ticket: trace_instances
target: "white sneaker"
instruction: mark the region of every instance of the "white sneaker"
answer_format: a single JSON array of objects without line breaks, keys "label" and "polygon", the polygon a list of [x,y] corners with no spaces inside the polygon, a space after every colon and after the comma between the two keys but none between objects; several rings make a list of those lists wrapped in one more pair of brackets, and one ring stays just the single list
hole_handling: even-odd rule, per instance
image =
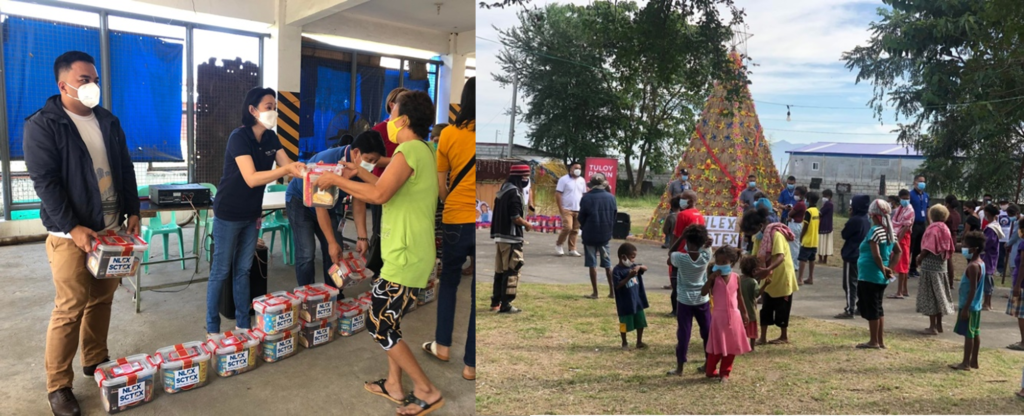
[{"label": "white sneaker", "polygon": [[557,245],[556,248],[556,252],[558,256],[564,256],[564,250],[562,246],[561,245]]},{"label": "white sneaker", "polygon": [[573,251],[569,253],[572,256],[577,257],[581,257],[581,254],[576,251]]}]

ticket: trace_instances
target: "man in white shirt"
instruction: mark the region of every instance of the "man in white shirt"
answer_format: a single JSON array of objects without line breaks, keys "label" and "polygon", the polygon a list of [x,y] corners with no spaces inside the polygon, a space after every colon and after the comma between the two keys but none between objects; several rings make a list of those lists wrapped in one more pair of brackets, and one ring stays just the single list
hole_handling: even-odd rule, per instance
[{"label": "man in white shirt", "polygon": [[562,219],[562,229],[556,243],[556,251],[559,256],[564,255],[563,244],[568,243],[569,254],[576,257],[582,256],[576,249],[576,245],[580,227],[578,219],[580,204],[583,194],[587,192],[586,182],[582,177],[581,164],[573,163],[569,168],[569,173],[559,179],[556,189],[556,199]]},{"label": "man in white shirt", "polygon": [[109,361],[107,342],[112,300],[121,279],[96,279],[84,268],[98,232],[119,228],[126,223],[128,233],[138,234],[140,208],[135,175],[124,133],[117,118],[107,110],[97,106],[100,100],[99,81],[93,58],[84,52],[66,52],[55,60],[54,71],[60,94],[49,98],[41,109],[26,120],[24,134],[25,163],[36,192],[41,201],[40,219],[50,234],[46,242],[46,250],[56,295],[46,335],[44,359],[49,404],[54,415],[80,415],[80,407],[72,391],[74,373],[72,366],[77,351],[81,345],[81,361],[84,375],[91,379],[98,364]]}]

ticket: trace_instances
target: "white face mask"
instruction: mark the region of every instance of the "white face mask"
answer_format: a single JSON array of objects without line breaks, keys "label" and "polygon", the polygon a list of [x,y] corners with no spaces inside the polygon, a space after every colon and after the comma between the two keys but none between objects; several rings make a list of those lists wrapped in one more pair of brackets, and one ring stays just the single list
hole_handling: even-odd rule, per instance
[{"label": "white face mask", "polygon": [[101,91],[97,83],[87,83],[78,88],[73,87],[69,84],[65,84],[70,88],[75,89],[78,93],[78,97],[71,97],[80,101],[84,105],[90,108],[93,108],[99,104]]},{"label": "white face mask", "polygon": [[823,202],[828,202],[829,200],[829,198],[825,197],[823,198],[822,199]]},{"label": "white face mask", "polygon": [[577,177],[579,177],[581,175],[581,171],[580,169],[576,169],[573,171],[573,175]]},{"label": "white face mask", "polygon": [[800,196],[796,196],[795,199],[797,201],[801,201],[803,198]]},{"label": "white face mask", "polygon": [[266,111],[264,112],[260,112],[259,117],[260,122],[266,129],[270,130],[275,129],[278,115],[276,111]]},{"label": "white face mask", "polygon": [[622,262],[624,266],[629,267],[631,268],[634,264],[633,262],[627,259],[623,259]]},{"label": "white face mask", "polygon": [[364,169],[368,171],[372,171],[376,166],[375,164],[364,161],[360,162],[360,166]]}]

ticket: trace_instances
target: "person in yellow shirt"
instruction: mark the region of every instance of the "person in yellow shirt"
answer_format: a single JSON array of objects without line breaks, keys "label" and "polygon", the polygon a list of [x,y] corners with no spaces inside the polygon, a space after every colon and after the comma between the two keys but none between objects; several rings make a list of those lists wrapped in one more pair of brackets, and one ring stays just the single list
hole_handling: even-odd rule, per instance
[{"label": "person in yellow shirt", "polygon": [[[456,308],[456,295],[467,256],[475,259],[476,223],[475,100],[475,76],[465,83],[461,99],[461,109],[454,123],[441,131],[437,143],[437,177],[440,191],[439,196],[444,205],[442,217],[442,243],[440,285],[438,292],[437,323],[434,340],[423,344],[422,348],[429,355],[445,362],[449,362]],[[468,380],[475,380],[475,278],[471,285],[474,289],[471,299],[470,316],[465,347],[463,377]]]},{"label": "person in yellow shirt", "polygon": [[[788,227],[780,223],[769,223],[767,209],[758,209],[745,212],[741,222],[741,231],[746,234],[755,234],[753,253],[765,267],[758,268],[754,276],[761,284],[764,295],[763,305],[759,315],[761,327],[761,333],[756,345],[773,344],[789,344],[788,333],[789,318],[792,307],[793,295],[798,289],[794,267],[788,243],[797,239]],[[774,325],[781,329],[780,338],[767,342],[768,327]]]},{"label": "person in yellow shirt", "polygon": [[[801,239],[801,247],[798,255],[799,265],[799,274],[797,279],[798,285],[801,281],[805,284],[812,285],[815,261],[816,256],[819,244],[819,236],[820,212],[816,205],[820,197],[818,193],[811,191],[806,196],[808,208],[804,217]],[[803,275],[805,268],[808,272],[808,276],[807,280],[803,280]]]}]

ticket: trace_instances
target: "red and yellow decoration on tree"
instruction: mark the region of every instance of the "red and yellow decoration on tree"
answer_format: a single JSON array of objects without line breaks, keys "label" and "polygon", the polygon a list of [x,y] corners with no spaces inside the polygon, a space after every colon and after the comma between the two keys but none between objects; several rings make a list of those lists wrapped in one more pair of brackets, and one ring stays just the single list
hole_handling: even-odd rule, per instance
[{"label": "red and yellow decoration on tree", "polygon": [[[767,193],[769,198],[774,201],[783,187],[780,176],[772,158],[769,146],[758,119],[755,106],[748,88],[743,86],[740,102],[726,102],[726,88],[717,83],[707,101],[679,165],[688,170],[690,184],[698,196],[698,209],[706,216],[742,216],[742,206],[738,200],[740,192],[745,188],[748,175],[754,174],[759,188]],[[667,187],[645,231],[643,238],[654,241],[663,241],[662,225],[669,210],[670,195]],[[739,68],[741,56],[735,52],[730,55]],[[678,175],[674,173],[672,180],[678,179]]]}]

